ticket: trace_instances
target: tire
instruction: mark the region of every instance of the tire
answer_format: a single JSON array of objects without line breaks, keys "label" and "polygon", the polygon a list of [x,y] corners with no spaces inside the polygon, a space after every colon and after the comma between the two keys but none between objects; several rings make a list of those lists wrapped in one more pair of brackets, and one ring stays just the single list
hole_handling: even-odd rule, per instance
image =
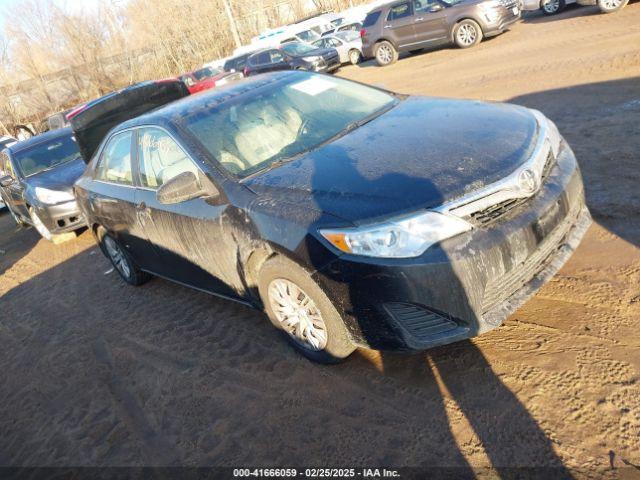
[{"label": "tire", "polygon": [[628,0],[598,0],[597,4],[602,13],[614,13],[624,8],[628,4]]},{"label": "tire", "polygon": [[398,60],[399,54],[395,48],[389,41],[384,40],[377,43],[374,48],[374,56],[379,66],[386,66],[390,65],[394,63]]},{"label": "tire", "polygon": [[96,232],[96,236],[100,247],[103,253],[111,262],[114,268],[125,282],[134,286],[138,286],[147,282],[151,277],[151,275],[141,270],[133,261],[130,255],[120,244],[120,243],[103,228],[100,226]]},{"label": "tire", "polygon": [[[271,257],[264,263],[258,275],[258,289],[267,315],[274,326],[283,332],[290,344],[300,353],[312,361],[327,364],[337,363],[348,357],[356,348],[339,313],[324,292],[304,269],[292,261],[282,256]],[[303,314],[302,318],[310,328],[300,333],[299,323],[301,317],[297,315],[287,315],[286,310],[292,306]],[[287,320],[297,322],[287,324]],[[310,329],[316,333],[310,335]],[[299,306],[297,302],[304,303]]]},{"label": "tire", "polygon": [[43,223],[33,208],[29,208],[29,214],[31,218],[33,225],[37,231],[41,236],[43,238],[49,241],[53,241],[54,236]]},{"label": "tire", "polygon": [[566,7],[565,0],[548,0],[543,4],[541,6],[541,10],[544,14],[549,16],[554,15],[560,12]]},{"label": "tire", "polygon": [[352,65],[357,65],[360,61],[362,56],[360,51],[356,49],[351,49],[348,54],[349,60]]},{"label": "tire", "polygon": [[483,33],[481,28],[478,23],[470,19],[465,19],[456,24],[453,30],[453,39],[456,46],[463,49],[472,47],[480,43],[483,38]]}]

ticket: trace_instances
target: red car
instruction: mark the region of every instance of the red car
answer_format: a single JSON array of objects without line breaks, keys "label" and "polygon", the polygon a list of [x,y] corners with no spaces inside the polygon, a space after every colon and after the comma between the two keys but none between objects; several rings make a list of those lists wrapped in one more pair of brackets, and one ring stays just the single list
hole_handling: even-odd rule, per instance
[{"label": "red car", "polygon": [[243,78],[242,73],[236,72],[226,72],[220,69],[210,67],[206,67],[180,76],[180,80],[184,82],[191,94],[192,94],[218,86],[224,85],[223,84]]}]

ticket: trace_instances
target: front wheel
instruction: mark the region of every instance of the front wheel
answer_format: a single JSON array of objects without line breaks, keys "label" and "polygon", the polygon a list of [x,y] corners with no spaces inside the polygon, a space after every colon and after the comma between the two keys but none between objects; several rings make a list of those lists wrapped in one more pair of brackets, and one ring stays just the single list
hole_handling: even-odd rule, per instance
[{"label": "front wheel", "polygon": [[565,5],[565,0],[549,0],[541,6],[542,12],[546,15],[554,15],[558,13],[564,9]]},{"label": "front wheel", "polygon": [[374,55],[379,66],[386,66],[394,63],[398,60],[399,54],[395,48],[390,42],[386,41],[381,41],[375,45],[374,51]]},{"label": "front wheel", "polygon": [[29,208],[29,214],[34,226],[43,239],[51,241],[53,240],[53,236],[47,227],[43,223],[33,208]]},{"label": "front wheel", "polygon": [[360,51],[356,49],[352,49],[348,54],[349,60],[352,65],[355,65],[359,63],[361,58],[361,53]]},{"label": "front wheel", "polygon": [[283,332],[293,347],[309,359],[321,363],[338,363],[350,355],[356,348],[351,341],[346,327],[340,315],[328,297],[307,272],[295,263],[283,257],[276,256],[268,260],[260,271],[258,285],[261,298],[268,316],[274,326]]},{"label": "front wheel", "polygon": [[613,13],[618,11],[624,8],[628,4],[628,0],[598,0],[598,6],[600,10],[604,13]]},{"label": "front wheel", "polygon": [[483,37],[483,33],[481,28],[475,20],[468,19],[460,22],[454,27],[453,35],[455,44],[460,48],[469,48],[480,43]]}]

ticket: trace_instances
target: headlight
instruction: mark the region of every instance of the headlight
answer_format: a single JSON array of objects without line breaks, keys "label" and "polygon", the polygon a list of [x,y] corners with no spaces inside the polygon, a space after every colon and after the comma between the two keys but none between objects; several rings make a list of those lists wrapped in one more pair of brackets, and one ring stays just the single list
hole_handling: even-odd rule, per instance
[{"label": "headlight", "polygon": [[69,192],[50,190],[45,188],[39,187],[35,187],[35,196],[42,202],[46,204],[55,204],[74,200],[74,196]]},{"label": "headlight", "polygon": [[470,224],[458,218],[435,212],[425,212],[369,227],[338,230],[320,230],[321,235],[343,252],[370,257],[393,258],[406,258],[417,257],[426,251],[431,245],[469,230],[473,227]]},{"label": "headlight", "polygon": [[499,8],[500,10],[501,4],[497,1],[492,1],[490,2],[486,2],[481,4],[481,8],[487,19],[491,23],[496,21],[499,17],[500,13]]}]

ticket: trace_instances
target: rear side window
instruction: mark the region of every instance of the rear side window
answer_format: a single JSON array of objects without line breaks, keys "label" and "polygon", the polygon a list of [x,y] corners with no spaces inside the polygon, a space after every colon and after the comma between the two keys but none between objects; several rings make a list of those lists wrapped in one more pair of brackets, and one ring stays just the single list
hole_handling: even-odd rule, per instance
[{"label": "rear side window", "polygon": [[366,17],[364,21],[362,26],[365,28],[370,27],[376,24],[381,14],[381,11],[378,11],[374,12],[370,12]]},{"label": "rear side window", "polygon": [[128,131],[116,135],[110,139],[105,148],[96,172],[96,179],[108,182],[129,185],[133,185],[133,178],[131,166],[131,148],[132,132]]},{"label": "rear side window", "polygon": [[263,52],[256,56],[256,57],[252,58],[252,63],[258,65],[262,65],[270,63],[270,57],[271,59],[269,52]]},{"label": "rear side window", "polygon": [[387,21],[391,21],[407,17],[412,15],[411,9],[409,3],[403,3],[392,6],[387,17]]}]

